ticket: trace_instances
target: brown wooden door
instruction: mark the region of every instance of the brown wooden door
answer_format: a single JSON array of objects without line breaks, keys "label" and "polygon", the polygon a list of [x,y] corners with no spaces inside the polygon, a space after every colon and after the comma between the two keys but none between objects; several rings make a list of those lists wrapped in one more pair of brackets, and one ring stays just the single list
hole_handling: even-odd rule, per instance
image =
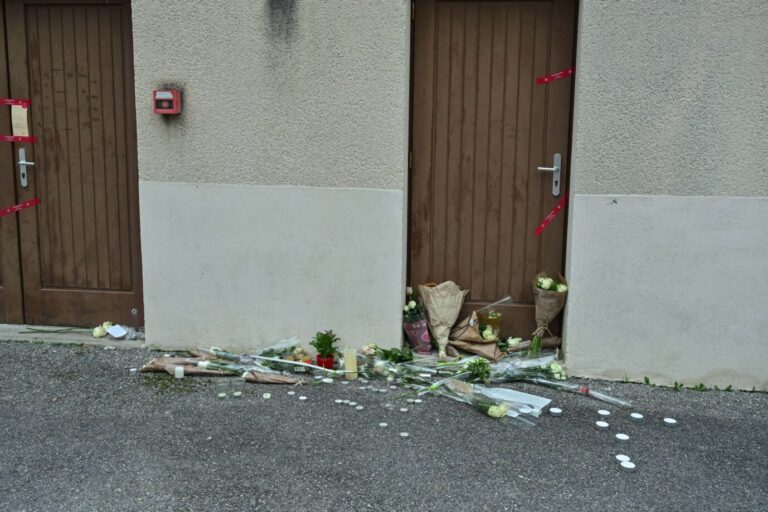
[{"label": "brown wooden door", "polygon": [[555,219],[540,238],[534,235],[537,224],[561,198],[552,196],[552,175],[536,171],[537,166],[551,166],[554,152],[562,154],[563,168],[561,194],[567,193],[572,78],[536,86],[534,78],[572,67],[574,50],[575,0],[486,2],[419,0],[415,3],[412,111],[412,167],[410,181],[409,277],[411,284],[451,280],[470,290],[464,312],[511,294],[515,303],[504,312],[504,335],[527,335],[535,328],[530,281],[538,271],[562,272],[564,258],[565,214]]},{"label": "brown wooden door", "polygon": [[26,147],[27,159],[36,162],[29,174],[29,186],[22,187],[18,178],[18,166],[14,164],[17,201],[40,197],[40,206],[18,213],[24,321],[30,324],[73,325],[94,325],[106,320],[140,326],[143,322],[138,206],[138,181],[136,160],[130,1],[96,0],[59,1],[5,0],[10,89],[13,98],[31,98],[30,132],[38,138],[36,145],[14,144],[12,158],[17,160],[19,147]]}]

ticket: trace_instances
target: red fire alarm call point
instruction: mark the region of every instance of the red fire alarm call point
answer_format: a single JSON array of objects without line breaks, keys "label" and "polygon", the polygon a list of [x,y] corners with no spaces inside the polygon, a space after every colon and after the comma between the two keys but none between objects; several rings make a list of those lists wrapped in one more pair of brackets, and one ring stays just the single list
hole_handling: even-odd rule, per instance
[{"label": "red fire alarm call point", "polygon": [[181,111],[181,98],[179,90],[171,89],[166,90],[153,90],[153,98],[154,114],[179,114]]}]

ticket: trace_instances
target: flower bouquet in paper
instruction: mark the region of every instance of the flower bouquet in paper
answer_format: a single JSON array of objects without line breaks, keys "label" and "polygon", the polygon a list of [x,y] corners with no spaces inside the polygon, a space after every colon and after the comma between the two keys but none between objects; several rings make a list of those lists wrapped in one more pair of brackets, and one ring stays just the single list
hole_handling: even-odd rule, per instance
[{"label": "flower bouquet in paper", "polygon": [[413,349],[422,354],[429,354],[431,351],[431,340],[427,323],[425,318],[423,306],[411,287],[408,287],[406,291],[406,302],[403,308],[403,327],[407,337],[408,342]]},{"label": "flower bouquet in paper", "polygon": [[450,332],[458,317],[468,290],[462,290],[458,285],[451,281],[447,281],[437,285],[420,285],[418,289],[427,314],[430,329],[435,339],[439,349],[439,358],[447,358],[446,351]]},{"label": "flower bouquet in paper", "polygon": [[533,290],[535,309],[535,316],[537,327],[532,334],[532,341],[529,350],[529,355],[533,357],[537,356],[541,350],[541,340],[542,336],[545,332],[549,332],[549,325],[557,316],[562,310],[565,304],[567,295],[568,287],[565,278],[559,274],[557,280],[553,278],[548,277],[546,273],[540,273],[535,276],[532,284]]}]

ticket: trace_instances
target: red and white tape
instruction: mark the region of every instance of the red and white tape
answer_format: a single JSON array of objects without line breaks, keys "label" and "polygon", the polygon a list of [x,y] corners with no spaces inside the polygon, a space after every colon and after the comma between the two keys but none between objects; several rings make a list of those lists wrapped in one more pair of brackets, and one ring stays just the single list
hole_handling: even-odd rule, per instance
[{"label": "red and white tape", "polygon": [[0,209],[0,217],[4,216],[29,208],[33,207],[37,205],[41,202],[39,198],[36,198],[8,207]]},{"label": "red and white tape", "polygon": [[567,201],[568,195],[567,190],[563,197],[551,211],[547,214],[539,225],[535,230],[536,236],[540,236],[546,228],[557,216],[564,208]]},{"label": "red and white tape", "polygon": [[20,99],[4,98],[0,98],[0,105],[15,106],[20,106],[23,108],[28,108],[31,104],[31,99]]},{"label": "red and white tape", "polygon": [[33,144],[37,142],[37,136],[24,136],[4,135],[0,135],[0,142],[12,142],[25,143],[29,143]]},{"label": "red and white tape", "polygon": [[539,85],[544,84],[573,75],[575,71],[576,67],[572,67],[565,70],[559,71],[555,73],[549,75],[536,78],[536,84]]}]

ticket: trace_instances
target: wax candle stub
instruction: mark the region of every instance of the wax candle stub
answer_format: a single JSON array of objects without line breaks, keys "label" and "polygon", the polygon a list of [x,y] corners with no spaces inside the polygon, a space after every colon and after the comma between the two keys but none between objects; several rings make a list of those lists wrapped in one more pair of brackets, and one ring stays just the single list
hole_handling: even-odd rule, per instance
[{"label": "wax candle stub", "polygon": [[292,396],[296,394],[296,392],[294,391],[289,391],[286,393],[290,396]]},{"label": "wax candle stub", "polygon": [[307,400],[307,397],[305,396],[299,396],[299,400],[303,401]]},{"label": "wax candle stub", "polygon": [[622,442],[626,442],[630,439],[628,435],[621,433],[619,433],[615,436],[618,441]]},{"label": "wax candle stub", "polygon": [[234,391],[233,393],[233,397],[238,398],[242,396],[242,391]]},{"label": "wax candle stub", "polygon": [[271,399],[271,393],[265,393],[261,396],[263,396],[263,399]]},{"label": "wax candle stub", "polygon": [[348,405],[353,407],[358,405],[357,404],[357,403],[353,401],[349,401],[351,402],[348,402]]},{"label": "wax candle stub", "polygon": [[604,421],[597,421],[595,424],[598,429],[605,430],[609,428],[609,423],[608,423]]},{"label": "wax candle stub", "polygon": [[627,462],[631,460],[629,456],[623,454],[619,454],[615,456],[616,462],[620,464],[623,462]]},{"label": "wax candle stub", "polygon": [[606,410],[598,410],[597,412],[600,417],[605,418],[609,417],[611,415],[610,411]]},{"label": "wax candle stub", "polygon": [[409,437],[409,433],[405,432],[401,432],[400,435],[400,436],[405,438],[408,437]]},{"label": "wax candle stub", "polygon": [[222,392],[218,393],[218,398],[224,398],[226,397],[226,393]]},{"label": "wax candle stub", "polygon": [[343,400],[339,399],[335,399],[334,402],[336,404],[343,404]]},{"label": "wax candle stub", "polygon": [[408,408],[400,408],[400,412],[408,412]]},{"label": "wax candle stub", "polygon": [[357,353],[355,348],[349,347],[345,347],[343,354],[345,374],[345,378],[348,380],[356,380],[358,377]]},{"label": "wax candle stub", "polygon": [[665,426],[671,427],[675,427],[677,426],[677,422],[675,419],[671,418],[664,418],[663,423],[664,421]]},{"label": "wax candle stub", "polygon": [[562,414],[562,409],[554,407],[549,409],[549,414],[552,416],[561,416]]},{"label": "wax candle stub", "polygon": [[365,406],[359,405],[354,408],[357,410],[363,410]]},{"label": "wax candle stub", "polygon": [[633,421],[638,421],[636,422],[642,421],[644,417],[642,414],[638,413],[631,413],[630,416]]},{"label": "wax candle stub", "polygon": [[176,379],[182,379],[184,376],[184,367],[180,366],[176,366],[174,370],[174,374]]}]

